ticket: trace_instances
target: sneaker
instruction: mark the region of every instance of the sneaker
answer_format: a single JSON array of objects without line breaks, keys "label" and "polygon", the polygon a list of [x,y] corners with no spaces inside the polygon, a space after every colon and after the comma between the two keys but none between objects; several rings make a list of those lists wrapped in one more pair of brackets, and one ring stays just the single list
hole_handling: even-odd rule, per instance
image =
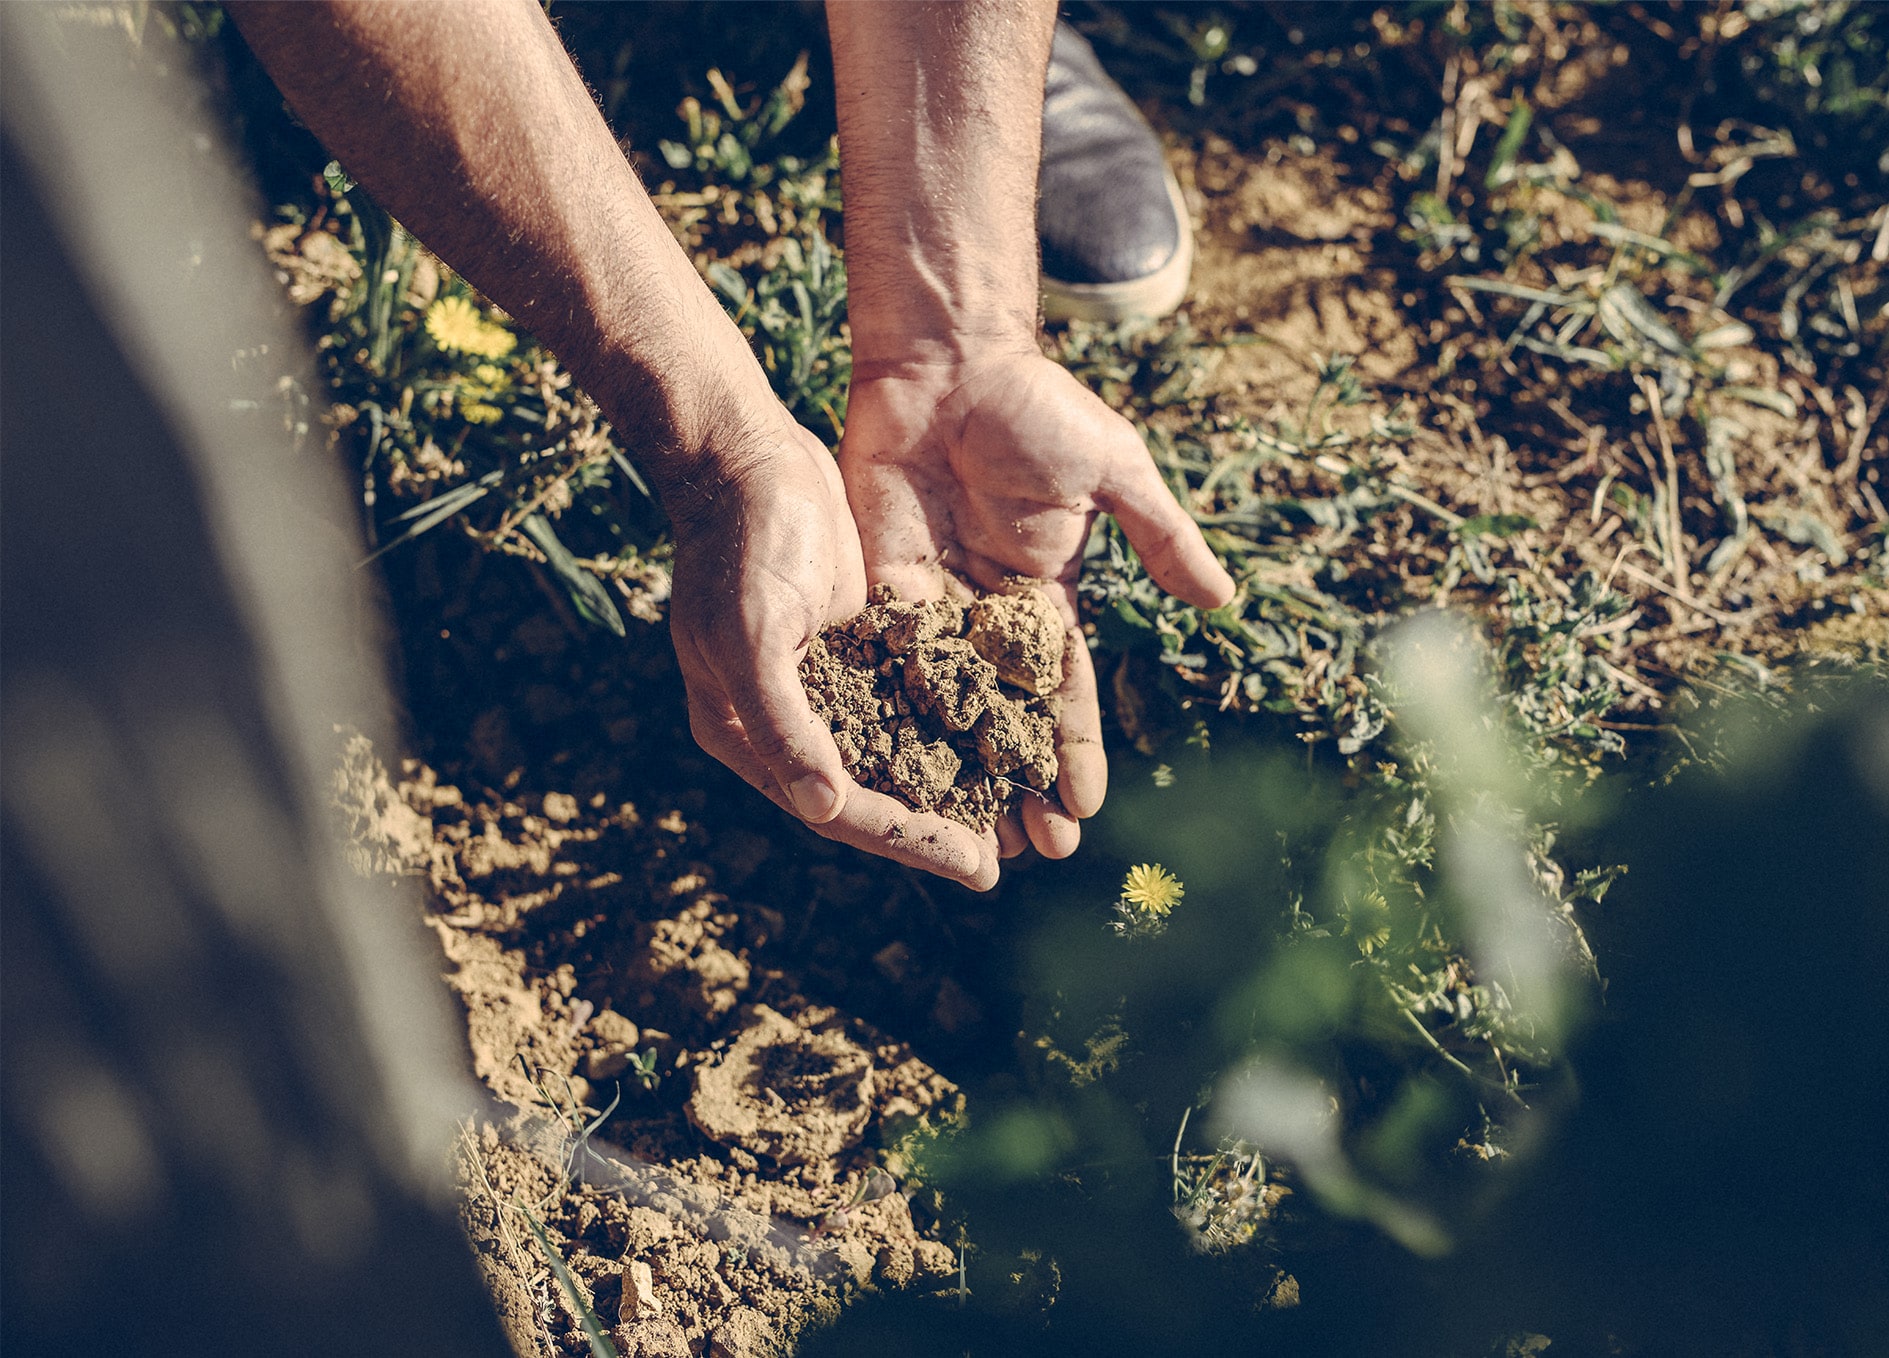
[{"label": "sneaker", "polygon": [[1193,254],[1191,222],[1178,184],[1168,168],[1157,136],[1125,93],[1106,75],[1088,42],[1065,23],[1055,29],[1045,95],[1038,223],[1042,249],[1042,304],[1046,321],[1078,319],[1109,322],[1164,316],[1178,307],[1187,289]]}]

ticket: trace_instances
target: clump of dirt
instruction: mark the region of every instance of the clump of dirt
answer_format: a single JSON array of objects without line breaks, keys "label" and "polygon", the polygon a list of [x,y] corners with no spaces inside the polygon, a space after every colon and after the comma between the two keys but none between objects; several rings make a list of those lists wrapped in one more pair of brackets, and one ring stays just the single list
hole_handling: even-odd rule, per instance
[{"label": "clump of dirt", "polygon": [[786,921],[774,906],[735,903],[716,888],[717,870],[698,853],[708,833],[671,807],[643,810],[601,793],[475,789],[468,795],[416,760],[391,775],[364,737],[353,736],[342,755],[332,795],[361,871],[418,876],[448,985],[464,1011],[469,1065],[499,1102],[466,1125],[457,1150],[462,1219],[506,1328],[521,1355],[579,1358],[591,1352],[581,1315],[536,1253],[525,1212],[537,1221],[624,1358],[775,1358],[809,1327],[832,1323],[846,1298],[864,1289],[948,1290],[958,1261],[922,1196],[887,1173],[893,1150],[915,1128],[949,1123],[962,1107],[960,1091],[908,1047],[847,1012],[812,1000],[767,958]]},{"label": "clump of dirt", "polygon": [[687,1109],[690,1122],[706,1137],[786,1166],[835,1157],[858,1143],[872,1115],[873,1066],[868,1051],[832,1027],[809,1031],[765,1005],[753,1008],[753,1024],[744,1030],[716,1063],[696,1068],[695,1087]]},{"label": "clump of dirt", "polygon": [[948,598],[916,603],[903,601],[890,586],[874,586],[866,608],[853,619],[826,628],[810,647],[800,671],[814,710],[828,722],[848,771],[861,785],[897,798],[921,812],[936,812],[982,833],[1025,791],[1052,797],[1058,766],[1054,739],[1064,661],[1065,630],[1054,606],[1026,581],[1013,589],[979,597],[968,607]]}]

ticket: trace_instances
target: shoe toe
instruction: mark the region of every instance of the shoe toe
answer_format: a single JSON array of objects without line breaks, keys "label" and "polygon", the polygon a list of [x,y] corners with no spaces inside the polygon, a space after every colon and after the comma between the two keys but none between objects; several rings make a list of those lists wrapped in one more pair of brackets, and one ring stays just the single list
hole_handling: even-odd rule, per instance
[{"label": "shoe toe", "polygon": [[1106,173],[1075,176],[1070,184],[1058,188],[1045,178],[1044,209],[1039,215],[1045,275],[1068,283],[1094,285],[1129,282],[1156,272],[1173,259],[1181,244],[1181,229],[1165,187],[1165,169],[1151,177],[1111,176]]}]

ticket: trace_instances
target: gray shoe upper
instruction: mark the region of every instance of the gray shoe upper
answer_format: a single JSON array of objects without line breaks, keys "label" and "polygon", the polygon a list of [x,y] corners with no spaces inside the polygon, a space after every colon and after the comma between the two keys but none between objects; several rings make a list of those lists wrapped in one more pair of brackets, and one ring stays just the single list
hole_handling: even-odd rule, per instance
[{"label": "gray shoe upper", "polygon": [[1048,74],[1043,120],[1043,148],[1038,215],[1045,281],[1100,286],[1142,279],[1167,265],[1182,247],[1182,229],[1167,187],[1167,172],[1160,142],[1136,107],[1104,71],[1089,44],[1068,25],[1057,24]]}]

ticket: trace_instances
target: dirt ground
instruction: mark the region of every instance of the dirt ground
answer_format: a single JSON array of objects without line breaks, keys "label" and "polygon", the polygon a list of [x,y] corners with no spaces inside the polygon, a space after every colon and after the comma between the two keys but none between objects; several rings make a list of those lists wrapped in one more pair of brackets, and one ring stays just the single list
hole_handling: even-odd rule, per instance
[{"label": "dirt ground", "polygon": [[[496,1102],[460,1143],[464,1219],[521,1353],[588,1353],[579,1320],[500,1203],[535,1212],[624,1355],[771,1354],[870,1289],[956,1290],[961,1243],[933,1195],[902,1179],[901,1142],[954,1115],[967,1068],[984,1071],[1018,1031],[1002,987],[985,973],[1041,865],[1017,867],[994,899],[978,899],[845,854],[804,833],[692,749],[664,632],[641,622],[610,658],[550,588],[439,534],[387,559],[418,754],[351,748],[336,787],[367,869],[418,876],[446,979],[465,1011],[468,1060]],[[1644,417],[1644,432],[1614,438],[1589,388],[1543,381],[1524,350],[1472,365],[1451,337],[1494,329],[1505,300],[1428,281],[1387,177],[1344,149],[1282,134],[1240,144],[1207,130],[1169,132],[1171,157],[1200,231],[1188,319],[1206,341],[1237,338],[1203,375],[1195,408],[1153,422],[1268,420],[1305,409],[1331,356],[1348,355],[1374,395],[1409,404],[1417,425],[1397,468],[1455,516],[1525,515],[1533,525],[1508,550],[1596,571],[1632,595],[1645,638],[1607,659],[1634,712],[1655,717],[1685,668],[1713,649],[1768,657],[1821,644],[1883,649],[1889,614],[1880,590],[1842,587],[1844,564],[1832,557],[1815,572],[1760,537],[1692,589],[1635,545],[1609,486],[1708,481],[1703,442]],[[1732,338],[1713,357],[1783,399],[1756,403],[1715,390],[1709,410],[1735,426],[1741,457],[1776,500],[1855,543],[1882,511],[1856,465],[1880,465],[1882,396],[1862,381],[1832,389],[1780,366],[1772,348]],[[1013,671],[1020,749],[1001,752],[944,698],[875,689],[871,670],[855,670],[858,702],[899,722],[923,715],[938,726],[873,744],[863,724],[850,748],[889,785],[983,825],[1011,779],[1041,789],[1055,777],[1021,729],[1042,719],[1041,686]],[[1375,519],[1354,552],[1380,571],[1357,586],[1387,607],[1482,588],[1444,570],[1422,509]],[[1707,242],[1721,226],[1708,207],[1647,165],[1592,150],[1618,168],[1593,174],[1630,228]],[[1584,200],[1540,189],[1546,231],[1582,243],[1597,218]],[[1547,111],[1579,152],[1583,86],[1610,75],[1604,50]],[[892,664],[883,628],[845,638],[868,667]],[[1718,512],[1702,493],[1678,504],[1682,542]],[[844,697],[816,651],[809,680],[837,712]],[[1691,289],[1700,332],[1724,321]]]}]

